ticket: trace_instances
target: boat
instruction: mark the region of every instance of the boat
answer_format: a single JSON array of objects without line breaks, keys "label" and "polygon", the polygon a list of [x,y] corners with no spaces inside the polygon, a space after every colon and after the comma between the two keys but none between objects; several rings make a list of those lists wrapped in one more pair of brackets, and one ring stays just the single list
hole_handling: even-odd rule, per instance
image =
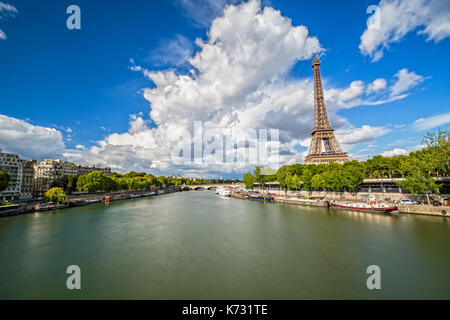
[{"label": "boat", "polygon": [[242,199],[248,199],[249,197],[249,195],[244,193],[233,193],[232,196],[233,198]]},{"label": "boat", "polygon": [[266,195],[262,194],[263,195],[257,194],[250,194],[248,199],[251,200],[268,201],[274,201],[274,197],[270,195]]},{"label": "boat", "polygon": [[357,202],[353,202],[337,201],[333,200],[329,202],[332,208],[349,210],[354,210],[370,212],[375,212],[388,213],[398,211],[398,207],[395,205],[383,202],[369,201],[367,203]]},{"label": "boat", "polygon": [[227,188],[226,188],[221,187],[217,189],[218,195],[221,196],[226,197],[230,197],[231,195],[231,190]]},{"label": "boat", "polygon": [[69,206],[69,204],[39,204],[34,207],[35,211],[42,211],[55,210],[65,208]]}]

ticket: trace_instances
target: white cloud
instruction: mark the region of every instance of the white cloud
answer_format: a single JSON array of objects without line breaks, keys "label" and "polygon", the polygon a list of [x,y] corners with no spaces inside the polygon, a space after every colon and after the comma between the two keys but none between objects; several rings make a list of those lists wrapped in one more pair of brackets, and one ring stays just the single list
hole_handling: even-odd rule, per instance
[{"label": "white cloud", "polygon": [[357,80],[352,82],[348,88],[334,88],[325,90],[325,96],[327,103],[331,108],[336,107],[345,109],[363,105],[379,105],[403,99],[409,95],[409,91],[421,83],[427,78],[407,69],[401,69],[396,73],[391,81],[391,85],[387,87],[387,81],[382,78],[377,79],[366,85],[363,81]]},{"label": "white cloud", "polygon": [[450,123],[450,112],[443,114],[427,118],[421,118],[415,121],[412,125],[415,130],[422,131],[428,130],[434,128],[441,126],[443,126]]},{"label": "white cloud", "polygon": [[385,152],[381,153],[381,156],[385,157],[389,157],[401,155],[407,155],[409,152],[407,150],[400,148],[396,148],[392,150],[384,151]]},{"label": "white cloud", "polygon": [[[417,33],[426,35],[426,41],[433,41],[438,42],[450,36],[450,2],[447,0],[382,0],[378,5],[379,11],[369,18],[370,25],[364,32],[361,37],[361,41],[359,48],[362,53],[371,57],[373,61],[377,61],[382,58],[384,50],[389,48],[390,44],[398,42],[404,38],[407,33],[419,29]],[[377,21],[377,16],[379,12],[379,20]]]},{"label": "white cloud", "polygon": [[381,78],[374,80],[373,82],[369,84],[367,89],[368,93],[378,92],[386,88],[387,87],[387,83],[385,79]]},{"label": "white cloud", "polygon": [[378,137],[382,136],[390,131],[388,128],[380,127],[373,127],[368,125],[364,125],[360,128],[343,129],[336,131],[337,138],[340,143],[345,144],[356,144],[366,142],[372,142]]},{"label": "white cloud", "polygon": [[[191,57],[194,49],[192,42],[187,38],[181,35],[176,35],[173,39],[167,40],[162,41],[158,48],[151,52],[150,57],[151,62],[154,64],[168,66],[178,66],[182,65],[188,61]],[[131,61],[133,65],[134,65],[134,61]]]},{"label": "white cloud", "polygon": [[[18,12],[18,10],[12,5],[6,3],[0,2],[0,20],[4,19],[6,17],[15,17],[15,16]],[[8,38],[7,37],[5,33],[1,28],[0,31],[0,40],[4,40]]]},{"label": "white cloud", "polygon": [[75,148],[79,150],[86,150],[86,147],[82,145],[78,144],[80,145],[76,145]]},{"label": "white cloud", "polygon": [[[134,61],[130,60],[132,70],[141,72],[153,82],[153,87],[143,90],[145,99],[151,104],[151,128],[142,115],[131,115],[128,132],[111,134],[88,150],[70,150],[64,154],[67,158],[80,159],[110,166],[118,170],[132,170],[168,173],[210,173],[214,171],[228,172],[229,166],[218,164],[173,164],[171,157],[172,149],[179,144],[182,136],[187,133],[193,134],[194,121],[201,121],[205,129],[214,129],[219,131],[273,128],[280,130],[280,164],[302,161],[305,151],[299,152],[294,148],[309,140],[313,121],[313,94],[312,71],[305,74],[303,79],[293,79],[286,75],[298,61],[311,60],[315,47],[318,52],[323,52],[318,39],[309,35],[306,26],[293,26],[291,20],[282,16],[280,12],[270,7],[261,8],[260,1],[253,0],[237,6],[228,6],[220,17],[213,20],[206,40],[196,39],[196,54],[188,60],[192,70],[187,74],[180,74],[174,69],[154,71],[135,65]],[[355,107],[364,104],[380,104],[405,97],[401,96],[389,97],[390,87],[368,94],[369,86],[359,80],[353,81],[348,87],[334,88],[329,86],[324,76],[325,95],[331,121],[346,147],[375,139],[387,132],[387,128],[366,126],[354,129],[346,119],[336,114],[339,109]],[[239,172],[251,169],[255,164],[242,164],[230,169]]]},{"label": "white cloud", "polygon": [[413,87],[417,86],[419,84],[424,81],[425,77],[419,75],[414,72],[410,72],[405,68],[398,71],[395,76],[397,80],[394,85],[390,89],[390,96],[393,97],[399,96],[403,94]]},{"label": "white cloud", "polygon": [[40,159],[48,157],[59,157],[64,152],[65,146],[63,141],[61,132],[53,128],[49,128],[40,126],[35,126],[25,121],[3,115],[0,115],[0,147],[3,151],[15,153],[19,154],[21,157],[28,158]]}]

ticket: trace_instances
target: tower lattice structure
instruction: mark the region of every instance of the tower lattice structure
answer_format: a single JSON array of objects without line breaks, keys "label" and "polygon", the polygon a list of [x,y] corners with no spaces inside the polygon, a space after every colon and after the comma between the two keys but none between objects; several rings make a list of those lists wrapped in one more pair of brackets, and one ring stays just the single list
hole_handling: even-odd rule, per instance
[{"label": "tower lattice structure", "polygon": [[348,154],[342,150],[334,134],[334,130],[331,125],[329,120],[324,97],[320,71],[320,61],[315,54],[312,64],[314,75],[314,127],[312,133],[312,138],[308,154],[305,159],[305,163],[313,163],[318,164],[322,163],[337,162],[342,163],[348,161]]}]

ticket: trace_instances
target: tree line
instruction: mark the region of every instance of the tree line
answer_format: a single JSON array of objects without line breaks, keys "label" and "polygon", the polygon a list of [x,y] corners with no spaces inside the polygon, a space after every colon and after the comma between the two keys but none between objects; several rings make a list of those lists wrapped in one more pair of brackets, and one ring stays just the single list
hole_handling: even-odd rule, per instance
[{"label": "tree line", "polygon": [[420,194],[428,192],[439,193],[439,182],[434,178],[439,177],[448,177],[450,172],[450,131],[440,130],[436,133],[427,133],[423,140],[424,148],[406,155],[387,157],[379,155],[365,161],[349,161],[342,164],[335,163],[321,164],[305,164],[299,163],[281,167],[276,174],[268,175],[261,174],[262,170],[258,166],[252,173],[248,172],[242,176],[247,189],[253,188],[254,183],[259,183],[263,189],[266,182],[278,181],[281,188],[287,190],[304,189],[310,191],[316,190],[335,191],[339,192],[343,191],[358,192],[364,179],[375,178],[405,178],[397,185],[409,193]]}]

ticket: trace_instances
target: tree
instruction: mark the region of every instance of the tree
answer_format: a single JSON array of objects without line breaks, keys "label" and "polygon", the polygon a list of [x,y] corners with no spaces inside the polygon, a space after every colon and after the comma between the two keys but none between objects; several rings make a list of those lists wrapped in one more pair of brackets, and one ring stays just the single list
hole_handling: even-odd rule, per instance
[{"label": "tree", "polygon": [[253,175],[255,179],[255,181],[259,183],[262,190],[263,189],[264,191],[265,184],[264,184],[266,180],[265,179],[265,175],[261,173],[261,166],[260,168],[259,166],[255,168]]},{"label": "tree", "polygon": [[62,185],[67,194],[69,194],[75,191],[76,191],[78,177],[74,175],[64,175],[62,179]]},{"label": "tree", "polygon": [[296,174],[292,175],[288,175],[286,179],[287,188],[290,190],[296,189],[300,189],[302,185],[302,181],[301,180]]},{"label": "tree", "polygon": [[254,186],[254,182],[255,180],[253,175],[249,172],[243,175],[243,181],[247,189],[252,189],[253,191]]},{"label": "tree", "polygon": [[433,165],[426,159],[422,159],[415,157],[410,157],[403,165],[404,169],[406,172],[406,176],[404,181],[398,183],[399,186],[409,193],[417,195],[426,193],[428,204],[430,204],[428,193],[431,192],[435,193],[439,193],[439,189],[434,179],[429,175],[430,167]]},{"label": "tree", "polygon": [[44,196],[44,202],[50,202],[65,203],[67,202],[67,198],[66,194],[62,188],[57,187],[53,187],[46,192]]},{"label": "tree", "polygon": [[10,180],[10,176],[5,172],[6,171],[0,170],[0,192],[1,192],[7,189],[9,185]]},{"label": "tree", "polygon": [[88,174],[80,176],[77,181],[77,190],[80,191],[94,192],[101,191],[110,191],[114,189],[114,182],[111,178],[107,176],[101,171],[94,171]]},{"label": "tree", "polygon": [[[313,176],[311,180],[311,187],[316,190],[320,190],[325,188],[325,183],[323,175],[318,173]],[[320,197],[320,192],[319,195]]]},{"label": "tree", "polygon": [[425,136],[423,141],[426,145],[426,150],[431,154],[435,164],[435,170],[436,176],[449,176],[450,172],[450,131],[446,130],[439,130],[438,133],[427,133]]},{"label": "tree", "polygon": [[311,196],[312,186],[311,181],[313,176],[312,172],[307,167],[303,172],[301,179],[303,183],[303,187],[309,192]]},{"label": "tree", "polygon": [[352,192],[357,192],[360,188],[361,185],[363,181],[364,173],[364,167],[360,162],[356,161],[350,161],[345,163],[344,163],[343,167],[344,183],[344,187],[348,190]]},{"label": "tree", "polygon": [[345,184],[341,166],[335,166],[330,173],[329,180],[329,184],[331,189],[340,193],[343,191]]}]

